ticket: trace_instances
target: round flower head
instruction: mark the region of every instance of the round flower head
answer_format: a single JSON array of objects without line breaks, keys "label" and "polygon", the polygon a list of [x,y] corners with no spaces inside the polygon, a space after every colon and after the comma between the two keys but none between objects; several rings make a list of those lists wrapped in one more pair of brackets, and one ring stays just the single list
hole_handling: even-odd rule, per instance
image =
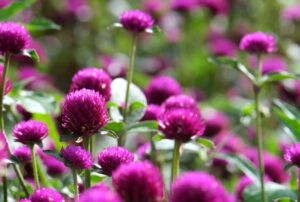
[{"label": "round flower head", "polygon": [[65,148],[62,148],[61,152],[61,156],[62,156],[67,166],[71,167],[71,168],[80,170],[85,169],[90,169],[93,165],[93,160],[91,155],[88,151],[84,150],[81,146],[76,146],[70,145]]},{"label": "round flower head", "polygon": [[110,147],[100,152],[98,156],[98,163],[101,167],[104,174],[111,175],[113,171],[114,171],[121,165],[130,163],[134,161],[134,156],[130,151],[125,148],[121,147]]},{"label": "round flower head", "polygon": [[159,128],[164,134],[168,139],[174,139],[178,141],[184,142],[188,142],[194,135],[200,136],[202,135],[205,129],[205,127],[204,123],[199,114],[195,113],[192,111],[184,109],[179,109],[175,110],[167,111],[160,116],[158,121],[159,123]]},{"label": "round flower head", "polygon": [[300,143],[296,143],[298,144],[294,144],[290,146],[290,147],[286,149],[284,153],[284,157],[285,161],[286,161],[290,164],[294,165],[300,168]]},{"label": "round flower head", "polygon": [[88,190],[87,190],[80,194],[79,200],[77,202],[114,202],[120,202],[122,201],[118,195],[114,192],[109,190],[110,189],[97,188],[93,188]]},{"label": "round flower head", "polygon": [[28,47],[30,43],[31,39],[29,34],[25,27],[19,23],[9,22],[1,22],[0,25],[0,51],[2,54],[7,53],[17,53]]},{"label": "round flower head", "polygon": [[[9,79],[7,78],[5,83],[4,90],[4,95],[8,94],[12,89],[12,85]],[[2,80],[3,72],[4,68],[3,65],[0,65],[0,74],[1,82],[2,84]]]},{"label": "round flower head", "polygon": [[181,176],[177,177],[171,186],[169,202],[198,202],[200,201],[203,202],[223,202],[226,197],[226,193],[220,182],[214,177],[206,173],[202,172],[187,172]]},{"label": "round flower head", "polygon": [[133,162],[133,163],[121,165],[113,174],[112,179],[113,186],[120,195],[124,202],[162,202],[164,195],[164,187],[163,180],[160,174],[159,169],[154,166],[148,162]]},{"label": "round flower head", "polygon": [[300,4],[295,4],[297,5],[293,5],[286,8],[282,11],[282,17],[284,20],[291,21],[295,21],[300,19]]},{"label": "round flower head", "polygon": [[259,32],[255,32],[245,35],[241,40],[240,45],[240,49],[247,52],[255,54],[264,53],[272,53],[276,51],[277,50],[276,43],[276,38],[272,35],[267,33]]},{"label": "round flower head", "polygon": [[0,3],[0,9],[1,9],[8,6],[10,3],[11,5],[12,0],[2,0]]},{"label": "round flower head", "polygon": [[107,124],[108,120],[108,115],[105,102],[102,96],[97,92],[93,90],[82,89],[78,91],[72,92],[68,94],[63,105],[62,113],[62,117],[63,127],[68,129],[70,131],[79,136],[93,135],[95,133],[101,128]]},{"label": "round flower head", "polygon": [[201,7],[202,6],[208,8],[211,12],[211,13],[215,15],[218,14],[226,14],[228,13],[230,8],[229,6],[229,2],[226,0],[198,0]]},{"label": "round flower head", "polygon": [[145,90],[146,95],[149,103],[160,105],[161,104],[168,98],[171,96],[181,94],[181,88],[177,81],[172,78],[168,76],[159,76],[153,78],[148,85]]},{"label": "round flower head", "polygon": [[210,137],[214,136],[223,130],[227,129],[229,126],[229,121],[227,116],[223,113],[218,111],[212,110],[204,110],[203,116],[205,121],[206,128],[204,134],[204,136]]},{"label": "round flower head", "polygon": [[24,144],[37,144],[41,142],[48,134],[48,129],[46,125],[42,122],[31,120],[27,121],[23,121],[21,122],[16,125],[15,126],[13,130],[13,134],[18,142],[20,142]]},{"label": "round flower head", "polygon": [[244,201],[243,198],[243,191],[244,191],[246,187],[251,186],[249,185],[253,184],[252,180],[246,176],[242,176],[244,177],[241,177],[237,185],[236,190],[236,197],[238,201]]},{"label": "round flower head", "polygon": [[172,0],[171,5],[173,9],[181,12],[188,12],[194,9],[196,8],[194,7],[198,7],[197,4],[196,0]]},{"label": "round flower head", "polygon": [[183,109],[190,110],[196,113],[200,114],[197,104],[197,103],[192,97],[184,95],[176,95],[170,97],[166,100],[163,103],[161,107],[162,108],[161,113],[165,113],[167,111],[179,109]]},{"label": "round flower head", "polygon": [[144,117],[141,119],[144,121],[157,120],[158,118],[158,116],[160,112],[160,107],[157,105],[152,104],[148,105],[144,114]]},{"label": "round flower head", "polygon": [[271,73],[280,72],[286,72],[287,70],[285,61],[280,57],[276,56],[272,56],[274,57],[269,57],[264,59],[263,61],[262,68],[262,73],[263,75]]},{"label": "round flower head", "polygon": [[107,73],[100,69],[94,68],[86,68],[84,69],[79,71],[73,76],[72,80],[71,89],[69,90],[74,91],[79,90],[84,88],[94,90],[99,93],[104,97],[105,101],[109,101],[111,94],[111,89],[110,87],[111,83],[111,79],[109,75]]},{"label": "round flower head", "polygon": [[120,18],[120,22],[123,26],[123,27],[129,31],[134,32],[141,32],[145,31],[145,30],[153,27],[154,23],[154,21],[150,15],[142,11],[136,10],[132,10],[123,13]]},{"label": "round flower head", "polygon": [[17,157],[18,160],[23,163],[30,163],[31,161],[31,155],[30,150],[29,148],[25,146],[20,146],[22,147],[19,147],[13,151],[13,155],[16,157]]},{"label": "round flower head", "polygon": [[58,192],[50,188],[42,188],[35,190],[30,197],[30,201],[33,202],[63,202],[65,201],[61,194]]}]

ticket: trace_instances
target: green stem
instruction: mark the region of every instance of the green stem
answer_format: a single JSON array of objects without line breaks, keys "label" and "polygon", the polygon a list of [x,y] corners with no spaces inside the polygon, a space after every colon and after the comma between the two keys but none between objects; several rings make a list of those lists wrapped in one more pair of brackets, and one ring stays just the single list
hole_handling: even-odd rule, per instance
[{"label": "green stem", "polygon": [[173,151],[172,167],[171,170],[171,184],[178,175],[179,171],[180,154],[180,150],[181,142],[179,141],[175,141],[175,143]]},{"label": "green stem", "polygon": [[[135,56],[136,48],[136,44],[137,34],[133,33],[132,32],[132,37],[130,51],[130,58],[128,70],[127,75],[127,84],[125,98],[125,103],[123,115],[124,119],[125,124],[127,120],[129,102],[130,84],[132,83],[134,68]],[[120,146],[124,146],[126,141],[126,132],[125,132],[121,134],[119,139],[118,140],[118,145]]]},{"label": "green stem", "polygon": [[256,127],[257,145],[258,153],[259,167],[261,194],[262,202],[267,202],[267,196],[265,192],[264,177],[265,173],[264,172],[264,165],[262,156],[263,154],[263,145],[262,128],[261,123],[260,104],[260,98],[261,84],[260,86],[262,70],[261,63],[261,59],[260,55],[257,55],[257,60],[256,79],[256,84],[254,84],[254,99],[255,103],[256,121]]},{"label": "green stem", "polygon": [[[86,189],[90,188],[91,186],[91,171],[88,169],[87,169],[83,172],[85,172],[85,179],[84,184]],[[85,150],[90,151],[90,139],[92,138],[88,137],[84,139],[84,146]]]},{"label": "green stem", "polygon": [[18,165],[14,164],[12,164],[14,170],[18,179],[23,190],[27,198],[29,197],[29,193],[26,187],[26,183],[22,174]]},{"label": "green stem", "polygon": [[8,198],[7,189],[8,191],[7,186],[7,179],[6,174],[8,173],[4,173],[4,176],[2,177],[3,189],[3,195],[4,199],[3,197],[4,202],[7,202],[8,200]]},{"label": "green stem", "polygon": [[150,140],[151,146],[151,151],[150,156],[153,163],[153,164],[158,166],[156,155],[157,155],[157,151],[156,148],[154,140],[153,142],[153,137],[155,134],[155,133],[153,134],[152,132],[151,137],[151,142]]},{"label": "green stem", "polygon": [[78,199],[78,195],[79,191],[78,190],[78,186],[77,173],[75,169],[72,169],[72,173],[74,186],[74,199],[77,200]]},{"label": "green stem", "polygon": [[47,180],[46,176],[42,167],[42,165],[40,159],[37,159],[37,168],[39,177],[42,183],[43,187],[49,187],[49,184]]},{"label": "green stem", "polygon": [[36,187],[38,189],[40,188],[39,181],[38,173],[37,164],[35,153],[34,148],[34,144],[33,144],[29,146],[31,147],[30,148],[32,159],[33,174],[34,176]]}]

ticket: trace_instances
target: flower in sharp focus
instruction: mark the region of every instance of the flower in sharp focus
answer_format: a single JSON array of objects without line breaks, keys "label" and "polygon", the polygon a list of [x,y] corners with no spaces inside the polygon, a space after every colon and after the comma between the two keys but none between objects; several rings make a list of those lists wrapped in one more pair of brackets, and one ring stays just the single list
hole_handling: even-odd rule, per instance
[{"label": "flower in sharp focus", "polygon": [[287,148],[284,153],[284,160],[290,164],[294,165],[300,168],[300,143],[296,143],[298,144],[294,144]]},{"label": "flower in sharp focus", "polygon": [[190,110],[196,113],[200,114],[200,112],[198,108],[197,103],[192,97],[184,95],[175,95],[170,97],[162,103],[161,109],[161,113],[165,113],[167,111],[179,109],[183,109]]},{"label": "flower in sharp focus", "polygon": [[62,156],[67,166],[68,166],[73,169],[83,170],[84,169],[88,169],[92,168],[93,164],[93,161],[92,156],[89,152],[85,150],[80,146],[74,146],[70,145],[65,148],[62,148],[61,152],[61,156]]},{"label": "flower in sharp focus", "polygon": [[145,30],[153,27],[154,23],[154,21],[152,17],[148,14],[142,11],[138,10],[130,10],[132,11],[127,11],[122,14],[120,18],[120,22],[123,26],[123,27],[129,31],[134,32],[141,32],[145,31]]},{"label": "flower in sharp focus", "polygon": [[177,177],[171,186],[170,196],[169,201],[172,202],[200,202],[198,201],[205,202],[226,202],[227,194],[224,189],[220,182],[214,177],[206,173],[202,172],[187,172],[181,176]]},{"label": "flower in sharp focus", "polygon": [[164,184],[158,168],[148,162],[133,162],[133,163],[121,165],[113,174],[112,179],[113,186],[120,195],[124,202],[162,202],[164,197]]},{"label": "flower in sharp focus", "polygon": [[106,108],[106,104],[102,96],[97,92],[93,90],[83,89],[77,91],[69,93],[66,97],[63,106],[62,113],[62,117],[63,127],[67,129],[72,132],[78,136],[83,136],[92,135],[96,133],[100,129],[107,124],[108,120],[108,113]]},{"label": "flower in sharp focus", "polygon": [[23,25],[19,23],[9,22],[1,22],[0,25],[0,51],[2,54],[7,53],[17,53],[23,50],[28,47],[31,41],[31,37],[26,29]]},{"label": "flower in sharp focus", "polygon": [[160,115],[159,118],[158,122],[159,124],[159,128],[164,134],[168,139],[173,139],[177,141],[186,142],[187,142],[194,136],[199,136],[203,135],[205,129],[205,125],[204,122],[201,117],[198,113],[194,113],[193,111],[184,109],[178,109],[174,110],[168,111]]},{"label": "flower in sharp focus", "polygon": [[47,125],[42,122],[31,120],[27,120],[29,121],[23,121],[15,125],[14,129],[13,130],[13,134],[16,140],[17,141],[27,145],[28,144],[39,144],[44,138],[48,136],[48,130]]},{"label": "flower in sharp focus", "polygon": [[32,158],[31,155],[30,150],[29,148],[25,146],[20,146],[22,147],[19,147],[13,151],[13,155],[22,163],[30,163]]},{"label": "flower in sharp focus", "polygon": [[176,80],[171,77],[167,76],[157,76],[152,79],[149,83],[145,90],[146,96],[149,103],[160,105],[161,104],[168,98],[171,96],[181,94],[181,88],[179,84]]},{"label": "flower in sharp focus", "polygon": [[53,189],[49,188],[40,188],[35,190],[30,197],[30,201],[33,202],[63,202],[65,201],[62,195],[58,192]]},{"label": "flower in sharp focus", "polygon": [[122,201],[118,195],[118,194],[108,189],[98,188],[93,188],[89,189],[80,194],[80,196],[77,202],[92,202],[96,201],[103,202],[120,202]]},{"label": "flower in sharp focus", "polygon": [[134,156],[130,151],[125,148],[121,147],[110,147],[106,149],[105,149],[99,153],[98,158],[98,163],[101,167],[102,170],[104,174],[110,175],[121,165],[130,163],[134,161]]},{"label": "flower in sharp focus", "polygon": [[[6,80],[4,88],[4,95],[8,94],[12,89],[12,85],[9,79],[7,77]],[[4,65],[0,65],[0,79],[2,84],[2,79],[4,67],[2,66]]]},{"label": "flower in sharp focus", "polygon": [[277,43],[276,38],[272,35],[267,33],[261,32],[256,32],[247,34],[241,39],[240,44],[240,49],[242,50],[253,54],[257,54],[266,53],[266,54],[275,52],[277,50],[276,43]]},{"label": "flower in sharp focus", "polygon": [[84,69],[79,71],[73,76],[71,85],[70,90],[70,91],[74,91],[79,90],[84,88],[86,89],[90,89],[100,93],[103,97],[104,97],[105,101],[109,101],[111,94],[111,89],[110,87],[111,83],[111,79],[109,75],[107,73],[100,69],[94,68],[86,68]]},{"label": "flower in sharp focus", "polygon": [[142,119],[144,121],[153,121],[158,119],[158,116],[160,112],[160,107],[158,105],[150,104],[149,104],[146,109],[144,115]]}]

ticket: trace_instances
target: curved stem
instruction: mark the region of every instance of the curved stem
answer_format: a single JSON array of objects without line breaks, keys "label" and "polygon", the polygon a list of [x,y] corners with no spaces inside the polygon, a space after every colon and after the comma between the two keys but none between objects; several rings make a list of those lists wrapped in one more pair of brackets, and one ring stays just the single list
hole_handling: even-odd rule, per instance
[{"label": "curved stem", "polygon": [[[132,33],[131,45],[130,52],[130,58],[128,70],[127,75],[127,84],[125,98],[125,103],[123,115],[124,119],[125,124],[126,123],[128,114],[129,100],[130,86],[132,82],[133,77],[134,65],[135,60],[136,44],[137,35],[136,33]],[[120,146],[124,146],[126,141],[126,132],[125,132],[121,134],[119,139],[118,140],[118,145]]]},{"label": "curved stem", "polygon": [[181,142],[179,141],[175,141],[175,143],[173,151],[172,167],[171,170],[171,178],[170,182],[172,183],[174,180],[178,175],[179,171],[180,155],[180,150]]},{"label": "curved stem", "polygon": [[72,173],[74,185],[74,199],[77,200],[78,198],[78,186],[77,173],[75,169],[72,169]]},{"label": "curved stem", "polygon": [[2,74],[1,86],[0,93],[0,107],[1,111],[0,116],[0,127],[1,131],[5,134],[4,128],[3,111],[3,100],[5,88],[6,76],[8,71],[10,60],[11,55],[10,53],[6,53],[5,55],[4,64],[4,68]]},{"label": "curved stem", "polygon": [[38,189],[40,188],[39,181],[38,172],[36,158],[34,148],[34,144],[30,145],[30,149],[32,158],[32,160],[33,173],[34,177],[37,190]]},{"label": "curved stem", "polygon": [[[85,172],[85,179],[84,184],[86,189],[90,188],[91,186],[91,171],[88,169],[87,169],[83,172]],[[91,148],[90,145],[90,139],[92,138],[88,137],[84,139],[84,146],[85,150],[89,151],[89,153]]]}]

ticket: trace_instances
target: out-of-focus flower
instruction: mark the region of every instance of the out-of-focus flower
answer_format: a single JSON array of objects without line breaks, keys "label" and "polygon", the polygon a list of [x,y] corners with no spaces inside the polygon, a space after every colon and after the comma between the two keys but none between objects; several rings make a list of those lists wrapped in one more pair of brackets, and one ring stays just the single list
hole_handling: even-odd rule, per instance
[{"label": "out-of-focus flower", "polygon": [[148,142],[146,143],[145,143],[138,147],[136,152],[138,159],[142,161],[144,160],[148,160],[149,158],[149,153],[151,146],[152,145]]},{"label": "out-of-focus flower", "polygon": [[1,172],[2,170],[2,166],[4,166],[5,160],[9,158],[9,148],[5,137],[3,133],[1,131],[0,133],[0,175],[4,174]]},{"label": "out-of-focus flower", "polygon": [[163,13],[167,8],[167,3],[165,1],[157,0],[146,0],[142,3],[144,10],[153,15],[159,15]]},{"label": "out-of-focus flower", "polygon": [[16,110],[18,113],[19,114],[23,117],[21,118],[26,121],[31,119],[33,115],[31,115],[33,114],[27,111],[26,110],[22,105],[17,105],[16,108]]},{"label": "out-of-focus flower", "polygon": [[125,148],[121,147],[110,147],[106,149],[105,149],[99,153],[98,158],[98,164],[100,165],[103,172],[104,173],[108,175],[110,175],[121,165],[130,163],[134,161],[134,156],[130,151]]},{"label": "out-of-focus flower", "polygon": [[[12,85],[9,79],[7,77],[6,80],[4,88],[4,95],[8,94],[12,89]],[[2,84],[2,80],[4,68],[3,65],[0,65],[0,81]]]},{"label": "out-of-focus flower", "polygon": [[287,148],[284,153],[284,157],[285,161],[286,161],[290,164],[294,165],[300,168],[300,143],[296,143],[298,144],[294,144]]},{"label": "out-of-focus flower", "polygon": [[51,156],[46,154],[43,152],[39,152],[39,155],[41,159],[47,170],[47,173],[51,176],[59,176],[65,174],[68,170],[68,168],[62,162]]},{"label": "out-of-focus flower", "polygon": [[62,148],[61,153],[61,155],[65,161],[66,165],[73,169],[83,170],[84,169],[88,169],[92,168],[93,164],[93,160],[91,155],[88,151],[84,150],[81,146],[74,146],[70,145],[65,148]]},{"label": "out-of-focus flower", "polygon": [[28,48],[29,44],[30,44],[31,38],[28,32],[24,26],[19,23],[9,22],[1,22],[0,25],[0,51],[2,54],[9,53],[18,53],[26,48]]},{"label": "out-of-focus flower", "polygon": [[162,202],[164,197],[164,184],[158,168],[157,168],[148,162],[133,162],[133,163],[121,165],[113,174],[112,179],[113,186],[120,195],[124,202]]},{"label": "out-of-focus flower", "polygon": [[283,100],[293,104],[297,106],[298,107],[300,107],[300,81],[285,81],[280,84],[278,88],[279,93],[279,97]]},{"label": "out-of-focus flower", "polygon": [[80,70],[73,76],[71,85],[70,90],[71,92],[85,88],[86,89],[90,89],[100,93],[105,99],[105,101],[109,101],[111,94],[111,89],[110,87],[111,83],[111,79],[107,73],[100,69],[94,68],[87,68]]},{"label": "out-of-focus flower", "polygon": [[48,136],[48,129],[46,124],[42,122],[31,120],[27,121],[23,121],[21,122],[16,125],[15,126],[13,130],[13,134],[17,141],[27,145],[34,144],[39,144],[44,138]]},{"label": "out-of-focus flower", "polygon": [[8,6],[10,3],[11,5],[12,0],[1,0],[0,3],[0,9],[1,9]]},{"label": "out-of-focus flower", "polygon": [[187,172],[181,176],[177,177],[171,186],[170,196],[169,201],[172,202],[198,202],[200,198],[202,202],[225,202],[227,198],[226,195],[227,195],[223,187],[219,181],[214,177],[206,173],[202,172]]},{"label": "out-of-focus flower", "polygon": [[66,97],[63,106],[62,115],[63,127],[74,133],[75,135],[80,136],[89,136],[94,134],[101,128],[107,124],[108,120],[108,114],[106,108],[106,104],[102,96],[97,92],[93,90],[82,89],[77,91],[69,93]]},{"label": "out-of-focus flower", "polygon": [[171,96],[181,94],[181,88],[178,82],[174,79],[168,76],[156,76],[158,77],[154,77],[149,83],[145,90],[146,95],[149,103],[160,105],[162,103],[168,98]]},{"label": "out-of-focus flower", "polygon": [[134,32],[141,32],[145,31],[145,30],[153,27],[154,23],[154,21],[150,15],[142,11],[138,10],[130,10],[132,11],[127,11],[123,13],[120,17],[120,22],[123,26],[123,27],[129,31]]},{"label": "out-of-focus flower", "polygon": [[197,114],[200,114],[200,112],[198,108],[197,103],[192,97],[184,95],[175,95],[170,97],[163,102],[161,106],[161,113],[164,113],[168,111],[180,109],[184,109],[189,110]]},{"label": "out-of-focus flower", "polygon": [[232,41],[224,37],[220,37],[212,37],[208,42],[208,48],[211,54],[215,55],[216,56],[226,56],[231,57],[235,56],[237,51],[237,47],[235,43]]},{"label": "out-of-focus flower", "polygon": [[182,29],[181,31],[182,18],[178,13],[174,12],[169,12],[161,17],[160,21],[160,25],[166,38],[169,43],[176,43],[180,41],[182,37]]},{"label": "out-of-focus flower", "polygon": [[77,17],[79,20],[84,22],[90,20],[90,19],[92,16],[92,10],[89,5],[87,0],[67,0],[66,8],[65,10],[70,14]]},{"label": "out-of-focus flower", "polygon": [[203,136],[212,137],[214,136],[223,130],[225,130],[229,128],[229,120],[227,116],[223,113],[219,111],[211,110],[203,110],[203,112],[202,114],[205,122],[206,128]]},{"label": "out-of-focus flower", "polygon": [[156,75],[160,74],[164,71],[170,68],[171,68],[169,62],[165,59],[161,57],[149,57],[142,59],[141,66],[142,71],[149,75],[153,76]]},{"label": "out-of-focus flower", "polygon": [[229,10],[229,4],[228,0],[198,0],[198,4],[203,7],[208,8],[211,12],[211,13],[215,15],[220,14],[228,14]]},{"label": "out-of-focus flower", "polygon": [[247,52],[254,54],[267,53],[272,53],[276,51],[277,50],[276,43],[277,43],[276,38],[272,35],[267,33],[259,32],[256,32],[247,34],[241,39],[240,44],[240,49]]},{"label": "out-of-focus flower", "polygon": [[283,9],[282,13],[282,17],[284,20],[291,21],[295,21],[300,19],[300,4],[295,4],[297,5],[292,5]]},{"label": "out-of-focus flower", "polygon": [[[283,59],[282,57],[278,56],[271,56],[263,58],[262,65],[262,74],[264,75],[274,73],[283,72],[287,72],[287,65]],[[252,67],[256,67],[257,65],[257,58],[255,57],[250,57],[249,62],[250,66]]]},{"label": "out-of-focus flower", "polygon": [[175,10],[181,12],[188,12],[194,10],[196,8],[198,8],[198,5],[196,0],[172,0],[171,3],[171,7]]},{"label": "out-of-focus flower", "polygon": [[127,62],[125,58],[121,57],[114,57],[114,58],[107,55],[104,55],[99,58],[100,62],[102,65],[104,70],[113,78],[121,77],[125,77],[127,73]]},{"label": "out-of-focus flower", "polygon": [[142,120],[145,121],[157,120],[161,109],[158,105],[157,105],[152,104],[148,105],[144,114],[144,118],[143,116]]},{"label": "out-of-focus flower", "polygon": [[29,147],[25,146],[20,146],[22,147],[19,147],[13,151],[13,154],[20,162],[25,164],[26,163],[30,163],[31,161],[31,153]]},{"label": "out-of-focus flower", "polygon": [[222,150],[231,153],[238,153],[244,151],[247,147],[245,143],[243,141],[238,135],[234,134],[231,133],[227,131],[224,131],[215,136],[213,140],[216,145],[221,144],[223,144]]},{"label": "out-of-focus flower", "polygon": [[122,201],[118,195],[114,192],[108,189],[98,188],[92,188],[88,190],[87,190],[80,194],[80,196],[77,202],[97,202],[95,201],[104,202],[120,202]]},{"label": "out-of-focus flower", "polygon": [[30,201],[33,202],[63,202],[65,201],[61,194],[53,189],[49,188],[40,188],[35,190],[30,197]]},{"label": "out-of-focus flower", "polygon": [[237,201],[244,201],[243,198],[243,191],[244,191],[246,187],[251,186],[249,185],[253,184],[252,180],[246,176],[242,176],[237,184],[236,189],[236,195]]}]

